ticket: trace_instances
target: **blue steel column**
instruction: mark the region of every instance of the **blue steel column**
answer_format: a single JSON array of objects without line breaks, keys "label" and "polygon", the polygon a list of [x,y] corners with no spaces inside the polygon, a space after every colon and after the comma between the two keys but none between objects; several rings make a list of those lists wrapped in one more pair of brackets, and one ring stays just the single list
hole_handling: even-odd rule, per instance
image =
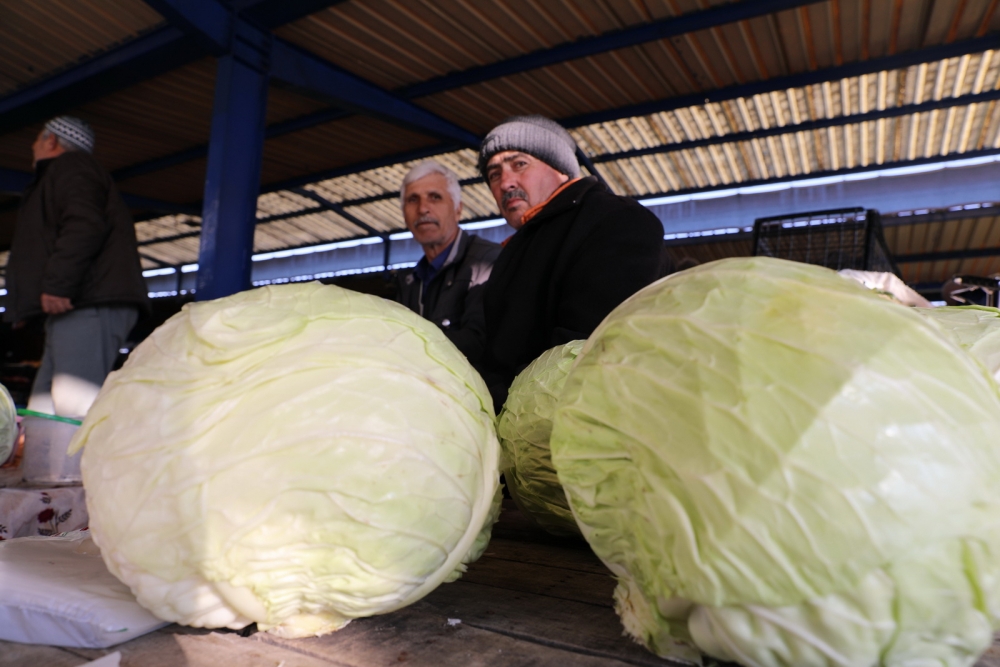
[{"label": "blue steel column", "polygon": [[231,53],[219,58],[218,64],[205,187],[196,298],[200,301],[222,297],[251,288],[251,264],[264,135],[271,37],[267,34],[237,29]]}]

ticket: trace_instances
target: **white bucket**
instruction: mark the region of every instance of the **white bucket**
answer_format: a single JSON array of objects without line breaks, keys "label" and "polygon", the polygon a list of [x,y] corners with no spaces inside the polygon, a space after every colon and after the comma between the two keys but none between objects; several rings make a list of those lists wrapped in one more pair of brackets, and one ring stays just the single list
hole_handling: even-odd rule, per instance
[{"label": "white bucket", "polygon": [[80,484],[82,480],[80,469],[80,459],[82,452],[78,452],[73,456],[66,455],[68,446],[79,425],[41,417],[25,416],[22,423],[24,430],[24,456],[22,464],[23,477],[26,484],[30,485],[47,486]]}]

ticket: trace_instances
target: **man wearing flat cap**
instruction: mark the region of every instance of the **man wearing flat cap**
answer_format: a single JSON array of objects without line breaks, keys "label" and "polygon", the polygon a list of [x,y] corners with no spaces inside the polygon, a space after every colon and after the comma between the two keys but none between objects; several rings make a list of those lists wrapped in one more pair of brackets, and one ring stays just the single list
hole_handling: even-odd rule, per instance
[{"label": "man wearing flat cap", "polygon": [[35,316],[45,316],[46,340],[42,362],[35,379],[28,408],[69,417],[83,417],[109,372],[139,313],[150,309],[138,253],[134,226],[128,210],[109,174],[91,155],[96,138],[89,124],[77,118],[62,115],[47,122],[32,146],[35,175],[21,199],[6,274],[7,293],[5,319],[16,326]]},{"label": "man wearing flat cap", "polygon": [[507,119],[486,136],[480,149],[479,166],[505,220],[516,230],[497,259],[485,290],[486,352],[479,366],[499,412],[514,376],[546,349],[577,339],[587,338],[608,313],[623,301],[658,277],[664,229],[656,216],[632,199],[615,195],[594,176],[581,178],[574,140],[561,125],[541,116],[518,116]]}]

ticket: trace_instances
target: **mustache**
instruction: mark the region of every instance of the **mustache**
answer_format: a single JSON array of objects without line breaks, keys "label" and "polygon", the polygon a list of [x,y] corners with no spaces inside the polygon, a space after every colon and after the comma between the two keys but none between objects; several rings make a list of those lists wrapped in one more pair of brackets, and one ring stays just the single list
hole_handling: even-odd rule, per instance
[{"label": "mustache", "polygon": [[506,204],[512,199],[518,198],[528,202],[528,195],[523,189],[515,188],[515,189],[504,192],[501,199],[501,206],[506,208]]},{"label": "mustache", "polygon": [[438,219],[430,215],[425,215],[420,217],[414,221],[414,225],[418,225],[424,223],[431,223],[439,225],[440,224]]}]

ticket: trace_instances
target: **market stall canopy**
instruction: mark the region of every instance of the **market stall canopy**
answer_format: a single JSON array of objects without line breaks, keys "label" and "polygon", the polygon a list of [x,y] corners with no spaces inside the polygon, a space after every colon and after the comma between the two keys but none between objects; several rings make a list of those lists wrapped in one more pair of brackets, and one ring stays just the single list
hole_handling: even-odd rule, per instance
[{"label": "market stall canopy", "polygon": [[[454,0],[382,1],[254,0],[188,2],[184,0],[49,0],[37,3],[0,2],[0,244],[8,244],[17,196],[27,181],[31,143],[45,119],[64,112],[86,118],[98,132],[97,156],[113,173],[134,210],[145,269],[197,263],[216,64],[231,32],[250,45],[266,39],[270,49],[265,139],[254,251],[259,253],[387,234],[405,229],[396,198],[403,174],[416,161],[435,154],[462,178],[466,221],[497,217],[496,208],[475,167],[475,141],[511,113],[539,113],[558,119],[570,128],[586,158],[616,192],[639,197],[700,191],[921,164],[951,158],[1000,155],[1000,14],[997,0],[754,0],[726,3],[691,0],[550,2]],[[970,222],[992,229],[954,241],[959,250],[995,253],[977,257],[977,272],[1000,271],[1000,229],[995,215]],[[953,265],[924,254],[950,251],[948,243],[929,246],[907,242],[893,251],[919,257],[912,280],[943,281]],[[924,238],[918,227],[887,230],[887,238]]]}]

